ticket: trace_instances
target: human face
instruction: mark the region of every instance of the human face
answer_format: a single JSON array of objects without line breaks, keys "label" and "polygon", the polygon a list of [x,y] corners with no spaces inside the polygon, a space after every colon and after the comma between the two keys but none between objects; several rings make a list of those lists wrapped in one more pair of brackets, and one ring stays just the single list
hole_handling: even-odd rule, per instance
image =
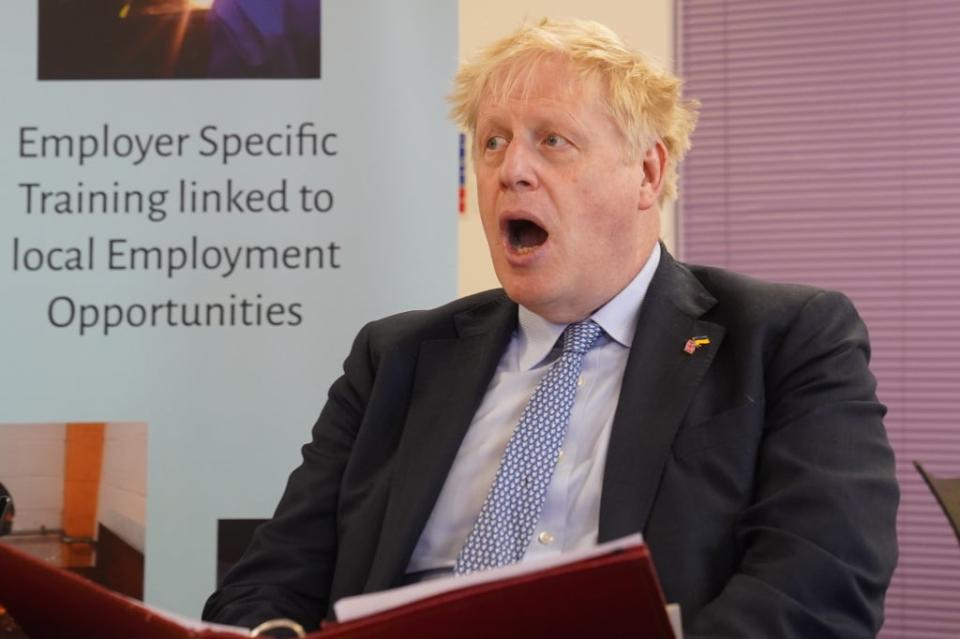
[{"label": "human face", "polygon": [[633,161],[625,160],[623,136],[605,108],[597,81],[581,80],[562,59],[549,59],[539,62],[506,96],[486,96],[479,105],[475,142],[475,167],[481,218],[497,276],[511,299],[550,321],[560,323],[580,321],[610,300],[634,278],[647,259],[659,233],[659,213],[647,179],[649,152]]}]

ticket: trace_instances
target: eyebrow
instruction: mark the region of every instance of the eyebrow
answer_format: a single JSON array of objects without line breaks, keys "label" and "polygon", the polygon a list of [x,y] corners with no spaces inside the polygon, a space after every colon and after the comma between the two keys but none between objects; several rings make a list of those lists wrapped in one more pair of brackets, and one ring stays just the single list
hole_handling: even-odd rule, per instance
[{"label": "eyebrow", "polygon": [[[588,129],[579,118],[575,117],[569,109],[548,107],[525,115],[523,124],[532,123],[533,130],[542,130],[556,127],[562,129],[559,133],[567,131],[578,137],[583,137]],[[504,113],[502,109],[491,109],[491,112],[477,119],[475,134],[486,133],[488,129],[496,129],[505,126],[503,121],[511,119],[509,115]]]}]

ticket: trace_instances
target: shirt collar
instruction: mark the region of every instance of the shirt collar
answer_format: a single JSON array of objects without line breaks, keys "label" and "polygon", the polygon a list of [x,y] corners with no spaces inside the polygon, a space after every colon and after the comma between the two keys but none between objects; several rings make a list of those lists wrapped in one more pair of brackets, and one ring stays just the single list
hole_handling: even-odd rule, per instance
[{"label": "shirt collar", "polygon": [[[636,323],[639,310],[651,281],[659,263],[661,252],[659,242],[654,247],[646,263],[630,283],[606,304],[596,311],[591,317],[603,329],[604,334],[624,347],[630,348],[636,331]],[[519,329],[517,336],[519,349],[518,358],[518,366],[520,370],[530,370],[542,362],[550,354],[567,325],[552,323],[520,305],[518,313]]]}]

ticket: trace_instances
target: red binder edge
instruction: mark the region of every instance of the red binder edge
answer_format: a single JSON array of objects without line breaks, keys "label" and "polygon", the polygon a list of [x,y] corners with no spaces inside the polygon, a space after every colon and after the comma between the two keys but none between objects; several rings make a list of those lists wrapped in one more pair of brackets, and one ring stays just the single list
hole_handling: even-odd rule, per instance
[{"label": "red binder edge", "polygon": [[321,637],[334,637],[346,639],[353,637],[382,636],[376,631],[389,629],[401,632],[412,632],[419,623],[426,623],[433,613],[446,606],[456,603],[465,603],[469,600],[488,593],[500,591],[507,597],[511,591],[538,581],[547,590],[551,579],[626,564],[635,564],[636,575],[642,578],[648,594],[655,595],[655,602],[645,601],[650,608],[645,619],[653,622],[654,627],[645,627],[644,637],[670,639],[675,637],[666,609],[666,602],[647,547],[641,544],[598,556],[505,579],[449,591],[435,595],[368,616],[342,623],[326,622]]},{"label": "red binder edge", "polygon": [[33,557],[0,542],[0,601],[23,630],[32,639],[60,639],[68,637],[96,637],[100,639],[231,639],[248,635],[208,628],[200,629],[185,626],[145,606],[140,602],[111,591],[81,576]]}]

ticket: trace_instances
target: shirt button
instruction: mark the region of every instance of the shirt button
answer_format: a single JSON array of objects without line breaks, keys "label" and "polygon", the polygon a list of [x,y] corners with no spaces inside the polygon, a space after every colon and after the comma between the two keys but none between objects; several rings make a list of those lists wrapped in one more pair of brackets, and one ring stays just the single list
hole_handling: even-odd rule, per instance
[{"label": "shirt button", "polygon": [[552,544],[554,540],[554,536],[550,533],[546,531],[541,531],[538,536],[538,541],[543,545],[548,546]]},{"label": "shirt button", "polygon": [[563,450],[561,449],[558,453],[558,454],[557,458],[558,462],[563,459],[565,454]]},{"label": "shirt button", "polygon": [[581,374],[578,378],[577,382],[577,386],[583,386],[584,382],[584,379],[582,375]]}]

